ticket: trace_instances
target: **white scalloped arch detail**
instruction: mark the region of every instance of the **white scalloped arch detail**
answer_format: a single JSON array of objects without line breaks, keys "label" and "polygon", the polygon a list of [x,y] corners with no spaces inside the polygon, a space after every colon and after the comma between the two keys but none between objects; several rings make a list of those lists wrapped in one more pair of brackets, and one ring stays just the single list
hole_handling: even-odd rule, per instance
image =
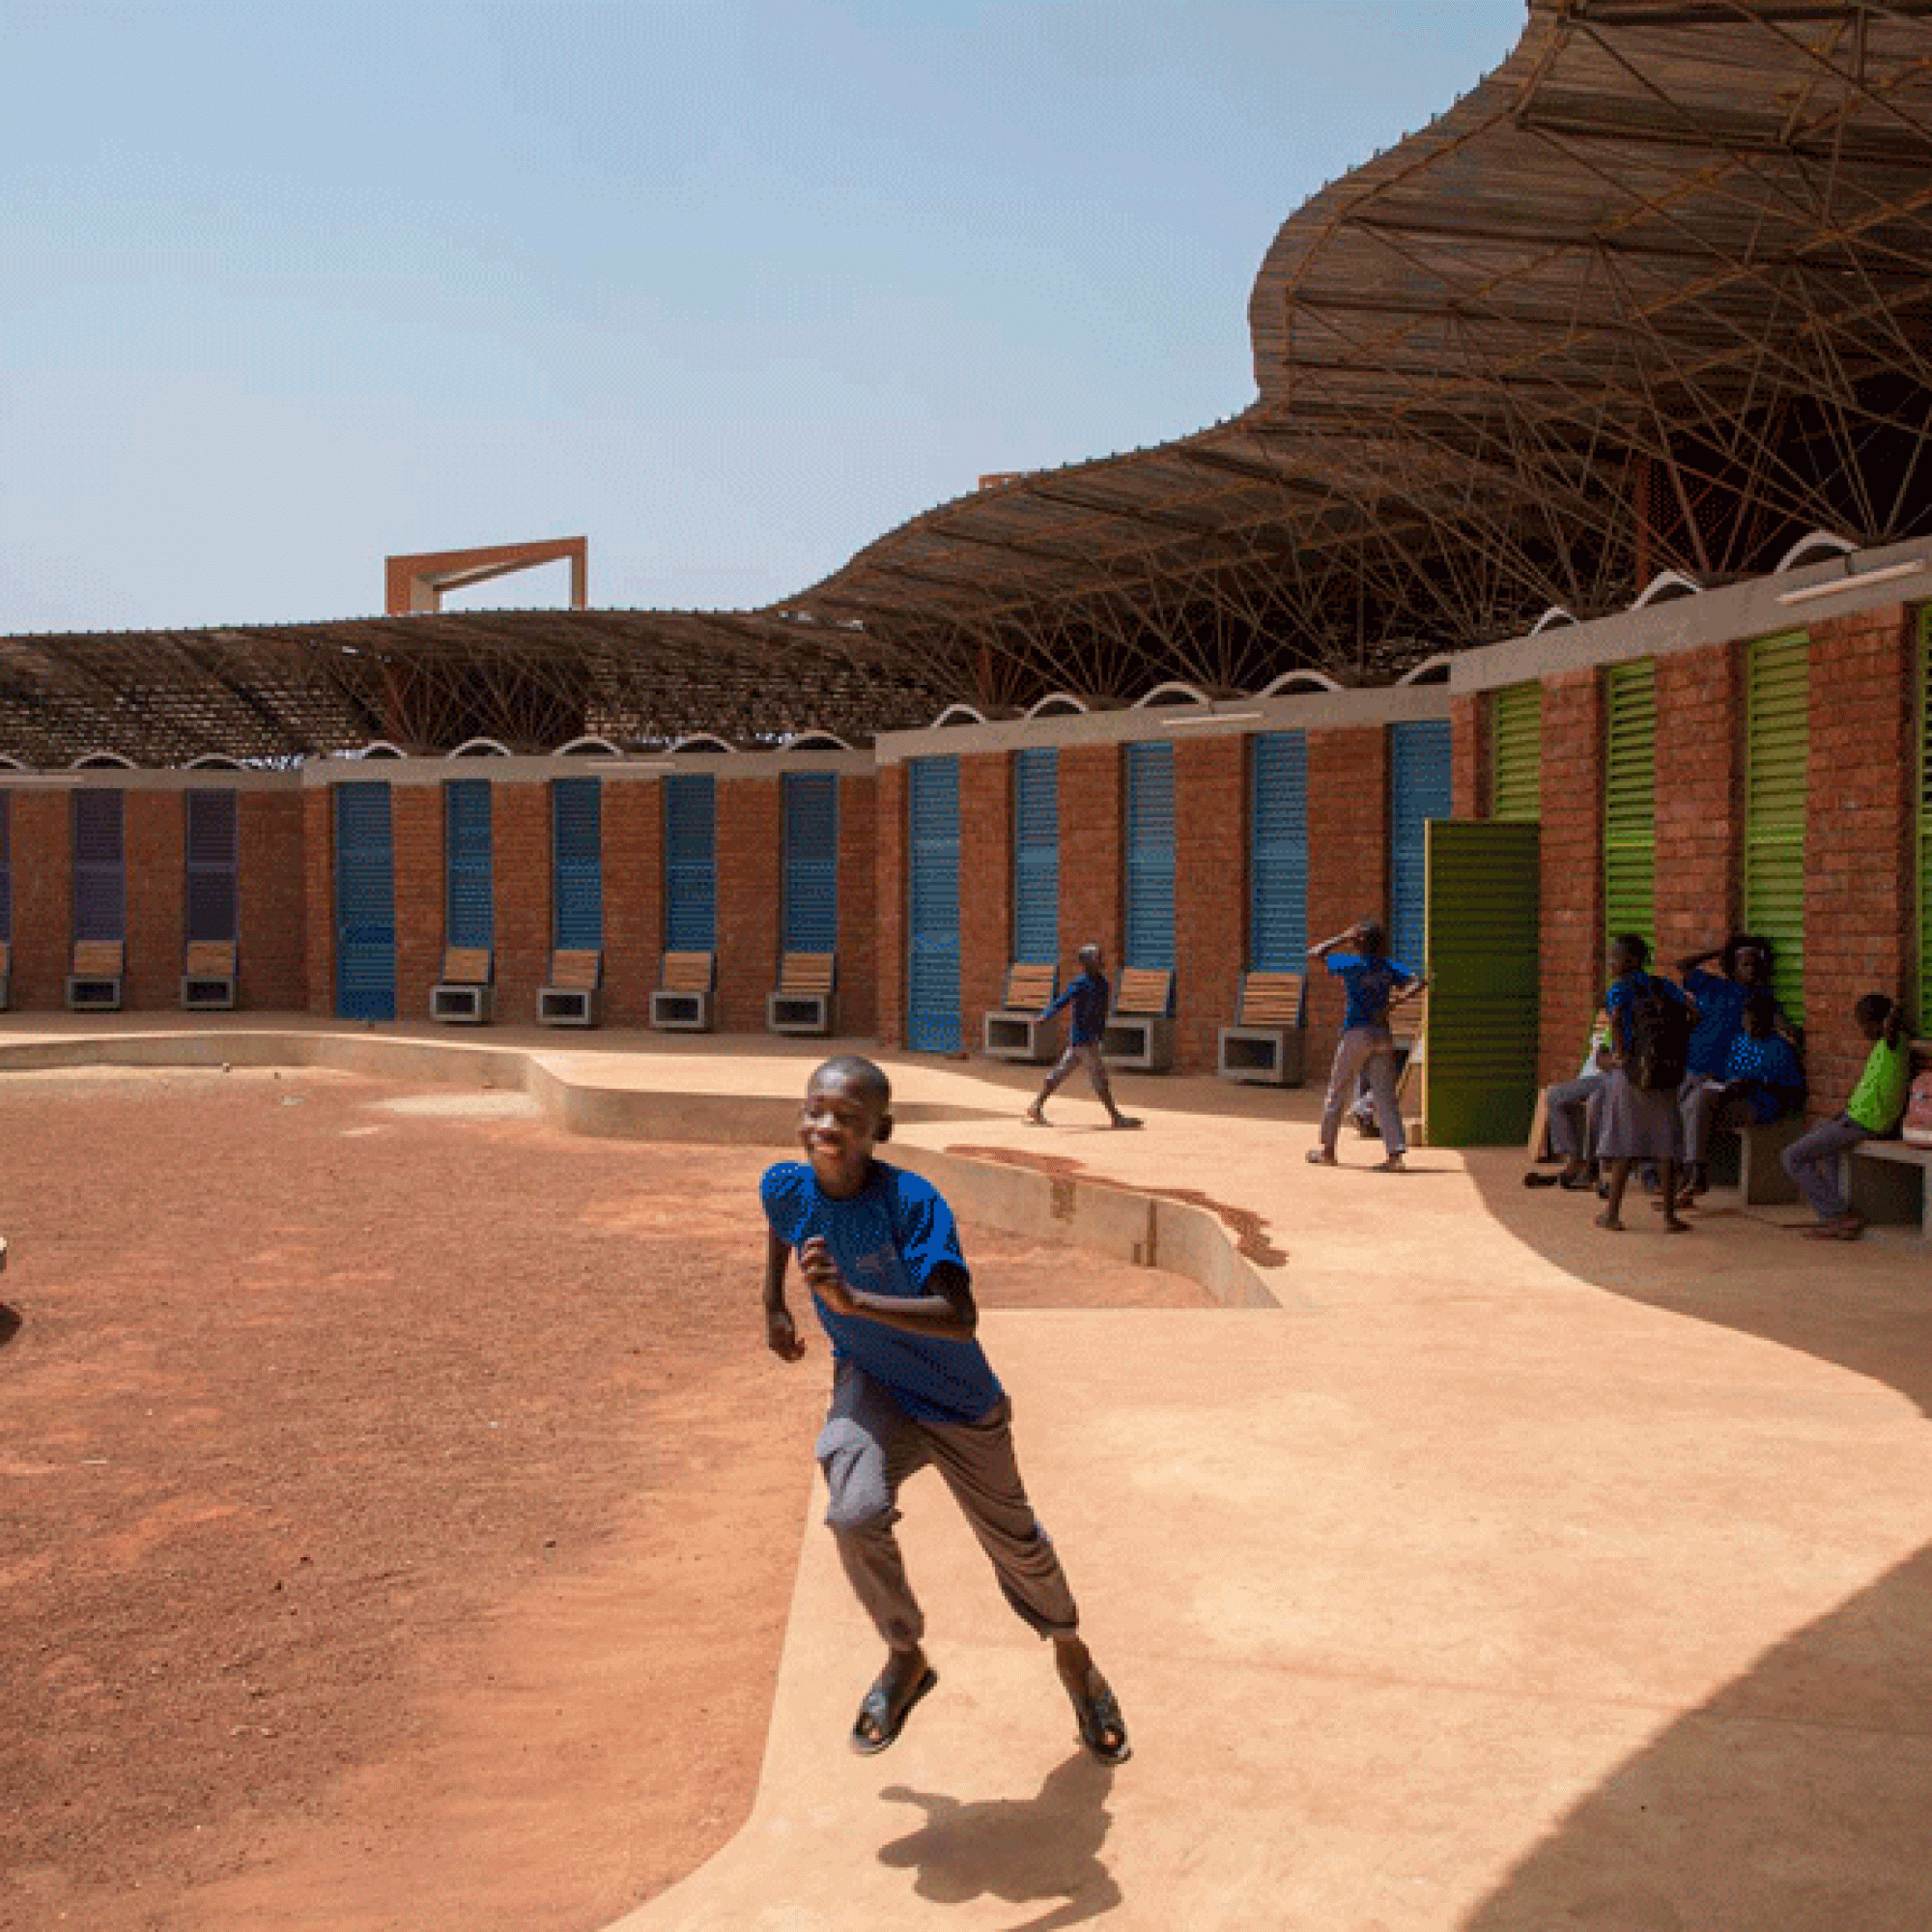
[{"label": "white scalloped arch detail", "polygon": [[1091,706],[1074,693],[1056,691],[1045,695],[1024,713],[1026,720],[1089,714]]},{"label": "white scalloped arch detail", "polygon": [[1634,610],[1642,609],[1660,601],[1673,601],[1678,597],[1701,595],[1704,587],[1692,579],[1673,569],[1667,569],[1655,576],[1630,608]]},{"label": "white scalloped arch detail", "polygon": [[736,752],[736,747],[713,733],[701,732],[691,734],[672,743],[668,749],[671,755],[693,753],[710,753],[729,754]]},{"label": "white scalloped arch detail", "polygon": [[596,734],[585,734],[573,739],[555,749],[554,756],[578,756],[598,754],[618,757],[623,755],[620,748],[608,739]]},{"label": "white scalloped arch detail", "polygon": [[1539,618],[1528,634],[1533,638],[1558,623],[1575,628],[1580,621],[1566,608],[1559,605],[1552,605]]},{"label": "white scalloped arch detail", "polygon": [[1398,686],[1410,686],[1447,682],[1452,663],[1452,654],[1445,652],[1435,654],[1418,664],[1397,680]]},{"label": "white scalloped arch detail", "polygon": [[384,739],[375,739],[362,746],[337,754],[352,759],[402,760],[410,754],[391,741]]},{"label": "white scalloped arch detail", "polygon": [[1850,555],[1856,554],[1858,547],[1853,541],[1827,530],[1820,528],[1812,531],[1793,545],[1774,568],[1772,575],[1784,574],[1805,562],[1807,553],[1818,552],[1823,554],[1811,560],[1824,561],[1833,556]]},{"label": "white scalloped arch detail", "polygon": [[1307,668],[1298,668],[1282,674],[1257,694],[1261,698],[1291,695],[1298,689],[1324,692],[1338,692],[1345,689],[1337,680],[1325,673]]},{"label": "white scalloped arch detail", "polygon": [[948,728],[969,724],[985,724],[991,722],[978,707],[963,701],[955,701],[946,706],[929,728],[935,729]]},{"label": "white scalloped arch detail", "polygon": [[76,771],[94,769],[115,769],[133,770],[138,769],[133,760],[119,753],[102,749],[88,752],[76,757],[71,763],[69,769]]},{"label": "white scalloped arch detail", "polygon": [[500,741],[489,737],[479,736],[468,740],[448,753],[445,757],[451,760],[483,756],[496,756],[508,757],[513,755],[509,748]]},{"label": "white scalloped arch detail", "polygon": [[9,754],[0,753],[0,768],[22,773],[29,773],[33,768],[22,761]]},{"label": "white scalloped arch detail", "polygon": [[226,754],[214,753],[202,754],[190,760],[186,766],[187,770],[223,770],[238,771],[242,769],[240,761]]},{"label": "white scalloped arch detail", "polygon": [[853,747],[836,734],[828,731],[813,729],[795,734],[785,739],[779,748],[781,753],[802,752],[851,751]]},{"label": "white scalloped arch detail", "polygon": [[1133,709],[1167,708],[1170,701],[1177,700],[1208,707],[1212,701],[1206,692],[1184,681],[1171,680],[1157,685],[1134,702]]}]

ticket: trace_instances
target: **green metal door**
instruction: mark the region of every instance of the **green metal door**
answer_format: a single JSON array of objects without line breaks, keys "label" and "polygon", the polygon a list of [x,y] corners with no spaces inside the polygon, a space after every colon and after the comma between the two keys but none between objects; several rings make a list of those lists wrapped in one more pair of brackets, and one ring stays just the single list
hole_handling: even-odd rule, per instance
[{"label": "green metal door", "polygon": [[1607,937],[1633,932],[1651,942],[1655,936],[1656,682],[1653,660],[1612,667],[1605,675],[1606,721],[1604,818],[1605,913]]},{"label": "green metal door", "polygon": [[1540,827],[1534,823],[1434,820],[1426,832],[1428,999],[1422,1105],[1426,1145],[1447,1147],[1520,1144],[1526,1136],[1536,1103],[1540,954]]},{"label": "green metal door", "polygon": [[1746,808],[1743,900],[1745,926],[1774,942],[1774,981],[1780,1004],[1795,1021],[1804,1019],[1804,847],[1808,803],[1809,689],[1808,637],[1801,633],[1753,642],[1747,654]]}]

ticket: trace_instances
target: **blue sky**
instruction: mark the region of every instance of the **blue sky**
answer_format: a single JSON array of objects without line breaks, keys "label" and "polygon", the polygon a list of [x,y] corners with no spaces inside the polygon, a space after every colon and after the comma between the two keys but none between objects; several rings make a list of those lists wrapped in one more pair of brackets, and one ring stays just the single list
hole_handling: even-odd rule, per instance
[{"label": "blue sky", "polygon": [[[0,633],[313,619],[380,611],[384,554],[583,532],[590,540],[590,600],[602,606],[753,607],[819,580],[876,535],[995,471],[1074,461],[1196,430],[1253,398],[1245,307],[1254,273],[1279,222],[1321,185],[1423,124],[1507,54],[1523,26],[1523,0],[1270,0],[1270,4],[120,4],[0,1]],[[451,599],[481,606],[562,602],[561,567]]]}]

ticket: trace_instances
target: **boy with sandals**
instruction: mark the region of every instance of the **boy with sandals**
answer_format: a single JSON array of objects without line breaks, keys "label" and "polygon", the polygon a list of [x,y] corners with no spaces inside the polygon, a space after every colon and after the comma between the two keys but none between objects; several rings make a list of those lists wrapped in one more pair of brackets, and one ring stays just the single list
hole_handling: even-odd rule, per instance
[{"label": "boy with sandals", "polygon": [[810,1081],[799,1128],[805,1161],[777,1163],[760,1181],[769,1233],[764,1293],[768,1347],[787,1363],[806,1353],[783,1296],[787,1262],[795,1254],[834,1352],[835,1388],[816,1452],[831,1494],[827,1515],[847,1577],[889,1649],[887,1663],[861,1705],[849,1741],[855,1752],[871,1756],[895,1741],[914,1708],[939,1681],[923,1649],[923,1623],[894,1532],[899,1485],[927,1463],[937,1466],[989,1557],[1009,1606],[1056,1649],[1057,1668],[1075,1711],[1081,1744],[1102,1764],[1119,1765],[1131,1753],[1118,1703],[1078,1633],[1078,1612],[1056,1552],[1025,1495],[1012,1444],[1011,1406],[976,1339],[977,1312],[952,1209],[929,1181],[873,1158],[892,1131],[890,1084],[879,1066],[855,1055],[822,1064]]}]

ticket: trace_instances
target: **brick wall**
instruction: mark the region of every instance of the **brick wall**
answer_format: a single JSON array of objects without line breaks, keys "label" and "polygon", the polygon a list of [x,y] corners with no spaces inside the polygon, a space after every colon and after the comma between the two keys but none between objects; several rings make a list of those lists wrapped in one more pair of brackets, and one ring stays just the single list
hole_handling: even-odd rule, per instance
[{"label": "brick wall", "polygon": [[838,784],[838,923],[836,1024],[841,1035],[867,1039],[877,1031],[880,1007],[878,982],[879,940],[876,923],[880,857],[877,842],[877,781],[871,777],[840,774]]},{"label": "brick wall", "polygon": [[[1378,725],[1313,731],[1308,734],[1309,890],[1308,916],[1310,944],[1328,938],[1366,917],[1388,920],[1389,767],[1386,731]],[[1340,982],[1319,966],[1309,977],[1307,1065],[1311,1084],[1325,1084],[1325,1069],[1339,1036],[1344,1002]]]},{"label": "brick wall", "polygon": [[1806,848],[1805,942],[1806,1061],[1812,1112],[1829,1114],[1842,1108],[1870,1050],[1850,1018],[1851,1006],[1866,991],[1910,997],[1916,923],[1914,880],[1914,619],[1896,606],[1817,625],[1811,632],[1809,758],[1810,818]]},{"label": "brick wall", "polygon": [[716,829],[718,1030],[735,1033],[763,1033],[767,997],[776,984],[781,928],[781,804],[778,778],[719,781]]},{"label": "brick wall", "polygon": [[552,807],[550,782],[495,782],[492,822],[496,949],[496,1012],[505,1024],[527,1025],[533,1023],[538,989],[548,980],[552,936],[551,863],[552,847]]},{"label": "brick wall", "polygon": [[[430,1016],[432,989],[441,978],[445,912],[444,791],[441,783],[391,785],[391,826],[396,949],[396,1017],[402,1021],[419,1021]],[[505,1018],[525,1019],[522,1010],[504,1009],[499,989],[498,1009]]]},{"label": "brick wall", "polygon": [[1606,978],[1603,925],[1603,796],[1604,707],[1600,675],[1593,667],[1552,677],[1544,686],[1541,875],[1541,1013],[1539,1077],[1545,1082],[1575,1077]]},{"label": "brick wall", "polygon": [[71,794],[66,789],[18,789],[11,794],[11,862],[13,880],[13,931],[11,1003],[14,1009],[59,1009],[65,1005],[65,984],[71,964],[72,923]]},{"label": "brick wall", "polygon": [[307,934],[313,911],[305,891],[308,875],[304,850],[304,794],[296,791],[265,792],[244,791],[238,793],[239,1006],[272,1011],[296,1011],[308,1005]]},{"label": "brick wall", "polygon": [[1656,942],[1658,965],[1669,972],[1680,958],[1719,946],[1740,916],[1743,828],[1744,655],[1738,645],[1727,643],[1662,657],[1657,661],[1656,808]]},{"label": "brick wall", "polygon": [[185,946],[185,801],[182,792],[128,789],[123,792],[127,949],[123,1005],[131,1009],[178,1009]]},{"label": "brick wall", "polygon": [[1237,735],[1179,742],[1175,752],[1177,979],[1176,1065],[1183,1069],[1212,1069],[1218,1060],[1218,1030],[1234,1021],[1246,948],[1247,866],[1246,741]]},{"label": "brick wall", "polygon": [[648,1024],[649,996],[659,983],[664,912],[663,787],[658,780],[605,783],[601,810],[605,952],[604,960],[603,1022],[612,1027],[642,1028]]},{"label": "brick wall", "polygon": [[903,1047],[906,995],[907,839],[907,773],[904,764],[890,764],[879,770],[876,794],[876,1036],[882,1047]]},{"label": "brick wall", "polygon": [[1060,900],[1059,942],[1063,986],[1075,969],[1074,960],[1080,947],[1091,942],[1101,947],[1110,977],[1118,978],[1123,948],[1123,762],[1117,745],[1063,747],[1059,760],[1060,847]]},{"label": "brick wall", "polygon": [[333,786],[305,787],[301,794],[301,819],[306,917],[305,922],[306,991],[308,1011],[316,1016],[332,1016],[335,1009],[334,963]]},{"label": "brick wall", "polygon": [[1492,806],[1491,734],[1492,693],[1485,692],[1453,696],[1450,705],[1452,735],[1452,812],[1457,820],[1480,820],[1489,817]]},{"label": "brick wall", "polygon": [[977,1053],[982,1039],[982,1013],[1001,1005],[1006,972],[1011,958],[1012,898],[1012,783],[1010,759],[1005,752],[960,757],[961,911],[961,990],[962,1044]]}]

